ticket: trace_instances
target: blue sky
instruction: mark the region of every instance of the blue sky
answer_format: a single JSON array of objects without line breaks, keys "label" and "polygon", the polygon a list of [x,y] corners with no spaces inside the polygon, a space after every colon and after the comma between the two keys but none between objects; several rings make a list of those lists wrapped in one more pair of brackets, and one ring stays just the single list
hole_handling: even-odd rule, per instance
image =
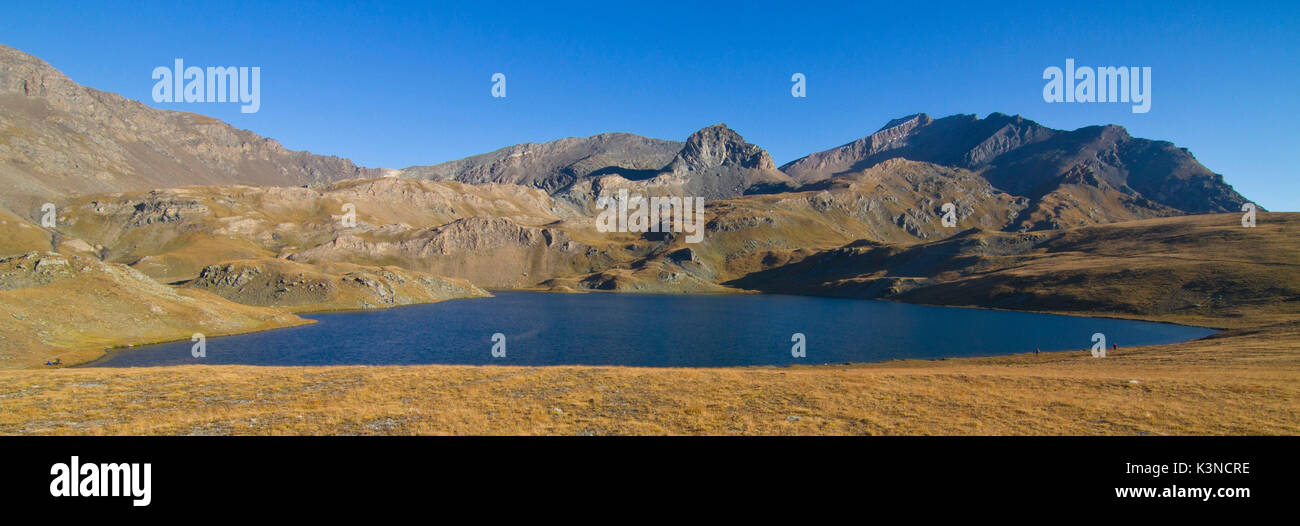
[{"label": "blue sky", "polygon": [[[6,6],[0,19],[0,42],[43,58],[78,82],[163,108],[203,113],[277,139],[290,148],[348,157],[366,166],[401,167],[447,161],[517,143],[617,131],[678,140],[707,125],[722,121],[771,153],[778,164],[867,135],[892,118],[909,114],[1012,113],[1059,129],[1111,123],[1126,126],[1133,135],[1168,140],[1185,147],[1249,198],[1272,210],[1300,210],[1296,87],[1300,84],[1300,3],[1073,2],[1067,7],[1043,3],[954,3],[858,2],[804,6],[799,2],[617,2],[549,4],[544,2],[276,3],[230,1],[84,5],[50,1]],[[1063,65],[1066,57],[1091,66],[1151,66],[1153,85],[1151,112],[1133,115],[1128,104],[1048,104],[1042,100],[1043,68]],[[180,57],[190,66],[261,66],[261,111],[242,115],[235,104],[153,103],[151,71]],[[507,74],[507,98],[492,99],[490,76],[498,71]],[[807,98],[790,97],[792,73],[807,75]]]}]

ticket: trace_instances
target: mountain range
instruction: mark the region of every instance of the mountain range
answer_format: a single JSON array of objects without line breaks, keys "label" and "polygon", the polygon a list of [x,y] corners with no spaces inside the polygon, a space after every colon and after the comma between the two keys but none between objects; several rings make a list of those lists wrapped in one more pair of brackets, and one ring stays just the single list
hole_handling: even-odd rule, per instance
[{"label": "mountain range", "polygon": [[[1247,200],[1185,150],[1167,142],[1132,137],[1120,126],[1092,126],[1066,132],[1007,114],[902,117],[852,142],[776,166],[768,152],[722,123],[706,126],[680,142],[616,133],[521,144],[445,163],[394,169],[360,167],[347,159],[285,149],[276,141],[205,116],[151,108],[117,95],[81,86],[36,57],[0,45],[0,320],[22,346],[66,348],[94,332],[96,342],[115,342],[111,324],[89,322],[75,334],[53,334],[39,320],[62,310],[116,310],[131,318],[142,338],[169,338],[206,317],[227,319],[214,333],[303,322],[291,314],[317,310],[382,307],[488,294],[478,287],[661,292],[763,291],[896,298],[934,303],[1140,313],[1184,308],[1207,315],[1225,307],[1223,286],[1194,286],[1153,305],[1078,300],[1095,292],[1077,284],[1085,278],[1122,287],[1133,280],[1118,256],[1105,267],[1067,278],[1052,261],[1084,266],[1100,258],[1060,256],[1101,237],[1148,239],[1157,245],[1123,244],[1144,263],[1144,276],[1194,282],[1215,269],[1189,263],[1172,275],[1158,248],[1188,242],[1180,236],[1207,233],[1213,240],[1182,249],[1187,258],[1254,240],[1270,255],[1288,250],[1268,237],[1245,238],[1215,213],[1237,212]],[[680,233],[601,232],[596,226],[595,199],[623,189],[644,195],[705,197],[704,241],[689,244]],[[1262,302],[1297,296],[1296,283],[1269,262],[1241,263],[1237,294]],[[152,310],[119,301],[136,292],[161,302]],[[45,202],[56,204],[56,227],[40,226]],[[114,284],[113,303],[87,283]],[[940,221],[948,203],[956,208],[956,227]],[[184,324],[158,315],[158,311],[190,313]],[[60,297],[34,312],[31,300]]]},{"label": "mountain range", "polygon": [[972,171],[998,191],[1028,200],[1003,227],[1009,230],[1050,229],[1172,215],[1237,211],[1246,200],[1187,151],[1168,142],[1134,138],[1119,126],[1092,126],[1070,131],[1050,129],[1024,117],[994,113],[982,119],[970,114],[934,119],[924,113],[896,119],[861,139],[775,167],[769,154],[723,124],[709,125],[680,142],[616,133],[516,145],[450,162],[392,170],[359,167],[347,159],[284,149],[278,142],[201,115],[150,108],[117,95],[79,85],[43,61],[0,44],[0,181],[6,190],[0,203],[19,215],[41,200],[74,195],[195,185],[244,184],[267,186],[321,185],[346,179],[393,176],[473,184],[496,183],[530,186],[577,204],[588,203],[595,194],[618,188],[725,199],[746,195],[820,189],[841,176],[853,174],[895,158]]}]

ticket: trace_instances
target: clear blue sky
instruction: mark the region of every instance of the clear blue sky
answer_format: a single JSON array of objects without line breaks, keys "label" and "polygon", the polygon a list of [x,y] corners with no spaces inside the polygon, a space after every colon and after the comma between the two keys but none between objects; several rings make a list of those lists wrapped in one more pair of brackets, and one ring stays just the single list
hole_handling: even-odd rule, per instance
[{"label": "clear blue sky", "polygon": [[[1272,210],[1300,210],[1299,168],[1300,2],[1152,2],[988,3],[851,2],[804,7],[801,2],[602,2],[554,6],[547,2],[269,4],[227,1],[81,5],[53,1],[9,3],[0,17],[0,42],[41,57],[82,84],[123,94],[153,106],[208,114],[281,141],[287,147],[348,157],[365,166],[401,167],[445,161],[517,143],[617,131],[678,140],[709,124],[724,122],[770,152],[778,164],[867,135],[892,118],[914,113],[1018,113],[1052,127],[1071,129],[1091,124],[1120,123],[1136,136],[1169,140],[1186,148],[1249,198]],[[154,104],[150,71],[178,57],[196,66],[261,66],[262,111],[245,115],[232,104]],[[1063,65],[1067,57],[1081,65],[1153,67],[1153,105],[1148,114],[1132,114],[1128,104],[1049,104],[1042,101],[1043,68]],[[790,97],[790,75],[797,71],[807,75],[807,99]],[[490,76],[497,71],[507,74],[507,99],[492,99]]]}]

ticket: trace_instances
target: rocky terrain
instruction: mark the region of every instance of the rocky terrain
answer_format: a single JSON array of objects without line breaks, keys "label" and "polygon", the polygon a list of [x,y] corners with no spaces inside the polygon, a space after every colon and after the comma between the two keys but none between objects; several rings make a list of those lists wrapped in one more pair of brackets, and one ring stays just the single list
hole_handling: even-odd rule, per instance
[{"label": "rocky terrain", "polygon": [[874,134],[830,150],[812,154],[781,166],[782,170],[801,183],[809,183],[868,168],[889,159],[902,158],[977,171],[997,189],[1031,200],[1028,210],[1007,227],[1012,231],[1060,228],[1180,214],[1240,211],[1245,199],[1224,182],[1223,177],[1205,168],[1185,149],[1175,147],[1172,143],[1131,137],[1124,128],[1112,125],[1087,127],[1072,131],[1053,130],[1023,117],[994,113],[982,120],[973,115],[954,115],[936,120],[923,113],[891,121]]},{"label": "rocky terrain", "polygon": [[[270,257],[283,257],[305,262],[353,259],[383,266],[407,256],[413,262],[429,254],[474,248],[490,255],[485,245],[468,242],[460,233],[497,242],[548,248],[542,226],[580,216],[549,198],[543,191],[512,185],[466,185],[459,183],[384,178],[369,180],[352,180],[317,188],[232,186],[175,188],[152,191],[82,196],[59,204],[59,230],[64,240],[77,239],[90,246],[106,247],[102,254],[106,260],[128,264],[164,282],[193,279],[203,267],[225,260]],[[514,226],[518,231],[503,227],[507,234],[519,234],[509,240],[464,228],[481,222]]]},{"label": "rocky terrain", "polygon": [[0,206],[22,216],[51,198],[85,193],[151,189],[183,185],[244,184],[294,186],[325,183],[347,178],[378,177],[381,171],[360,168],[347,159],[288,150],[276,141],[199,114],[154,109],[119,95],[81,86],[42,60],[0,44],[0,183],[5,190],[0,196]]},{"label": "rocky terrain", "polygon": [[488,153],[430,166],[412,166],[401,171],[401,176],[421,179],[457,181],[471,184],[490,183],[515,184],[534,187],[553,192],[569,185],[580,179],[618,173],[635,180],[642,174],[651,175],[666,165],[682,149],[682,143],[649,138],[626,133],[607,133],[585,138],[567,138],[539,144],[529,143],[511,146]]},{"label": "rocky terrain", "polygon": [[683,143],[653,139],[622,133],[603,134],[582,139],[568,138],[541,144],[524,144],[435,166],[412,167],[399,172],[398,176],[477,183],[491,182],[519,184],[539,188],[588,213],[594,212],[594,200],[601,195],[612,195],[620,189],[644,196],[699,196],[710,200],[731,198],[751,193],[770,193],[794,189],[798,184],[776,168],[769,154],[759,146],[746,142],[741,135],[723,124],[715,124],[695,132]]},{"label": "rocky terrain", "polygon": [[[1296,306],[1294,219],[1274,213],[1255,230],[1234,227],[1245,199],[1183,149],[1166,142],[1135,138],[1116,125],[1056,131],[1022,117],[957,115],[937,119],[921,114],[895,119],[868,137],[776,167],[770,155],[722,123],[706,127],[677,142],[617,133],[518,145],[451,162],[402,170],[369,170],[342,159],[286,150],[274,141],[203,116],[160,110],[79,85],[38,59],[0,45],[0,256],[53,253],[101,275],[130,276],[128,288],[149,286],[164,311],[176,295],[204,294],[221,305],[284,309],[260,314],[382,307],[486,294],[482,288],[644,292],[780,292],[883,298],[926,303],[1203,319],[1236,315],[1251,302],[1276,303],[1278,315],[1293,315]],[[680,232],[599,232],[596,199],[621,190],[635,195],[704,197],[704,238],[693,244]],[[101,305],[90,289],[51,289],[17,280],[10,290],[62,294],[74,311]],[[72,340],[46,340],[37,324],[9,322],[14,343],[62,349]],[[237,321],[216,330],[232,331],[254,326],[252,311],[229,310]],[[42,226],[43,202],[55,204],[52,227]],[[148,333],[123,333],[124,342],[166,333],[161,327]],[[942,222],[945,204],[953,204],[955,226]],[[1219,253],[1260,255],[1248,260]]]},{"label": "rocky terrain", "polygon": [[253,259],[214,264],[203,269],[198,277],[185,283],[184,287],[208,291],[241,304],[284,308],[291,311],[356,310],[435,302],[450,299],[489,296],[487,292],[465,281],[448,279],[425,273],[410,271],[397,267],[369,267],[344,263],[320,265],[309,265],[278,259]]},{"label": "rocky terrain", "polygon": [[[1025,201],[997,191],[972,172],[897,159],[850,176],[812,185],[800,192],[743,196],[707,205],[703,242],[688,244],[681,233],[602,233],[595,230],[593,218],[572,204],[535,189],[514,185],[452,183],[387,178],[346,181],[318,188],[249,187],[245,186],[194,187],[82,196],[59,203],[58,224],[45,242],[28,222],[20,231],[34,240],[25,249],[50,249],[54,235],[63,249],[129,265],[167,284],[194,279],[204,267],[226,261],[253,258],[281,258],[303,263],[353,263],[372,266],[394,266],[469,281],[478,286],[504,288],[565,286],[578,289],[680,291],[725,290],[717,284],[769,266],[768,258],[793,250],[827,250],[861,238],[901,242],[944,237],[956,231],[939,224],[939,196],[956,203],[963,225],[1000,229]],[[355,217],[352,224],[343,222],[349,204]]]},{"label": "rocky terrain", "polygon": [[334,261],[387,262],[401,266],[469,280],[487,287],[500,288],[517,288],[531,285],[541,278],[600,265],[599,261],[610,259],[597,249],[577,241],[563,229],[522,225],[508,218],[471,217],[454,221],[448,224],[385,236],[342,235],[327,243],[287,255],[291,260],[315,262]]}]

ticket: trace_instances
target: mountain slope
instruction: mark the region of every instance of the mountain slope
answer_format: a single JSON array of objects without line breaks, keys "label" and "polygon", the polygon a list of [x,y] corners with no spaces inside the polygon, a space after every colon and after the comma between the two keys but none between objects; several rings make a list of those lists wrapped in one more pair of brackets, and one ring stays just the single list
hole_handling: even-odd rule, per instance
[{"label": "mountain slope", "polygon": [[683,186],[686,195],[702,196],[708,199],[716,199],[734,197],[748,193],[767,193],[771,191],[793,188],[795,184],[787,175],[777,170],[768,152],[756,145],[746,142],[741,135],[723,124],[719,123],[700,130],[690,136],[681,150],[663,170],[661,176],[674,176],[688,179]]},{"label": "mountain slope", "polygon": [[[799,191],[745,196],[708,203],[704,235],[699,243],[688,243],[681,234],[671,233],[658,238],[649,234],[640,240],[648,246],[643,257],[624,265],[626,269],[603,269],[584,276],[549,281],[543,286],[582,289],[643,291],[713,291],[717,284],[861,239],[909,244],[922,240],[944,238],[971,227],[1000,229],[1025,206],[1026,200],[993,190],[986,180],[967,170],[895,158],[859,172],[802,187]],[[955,203],[959,218],[956,228],[941,225],[941,205],[946,202]]]},{"label": "mountain slope", "polygon": [[519,144],[488,153],[436,165],[411,167],[399,172],[402,177],[456,181],[473,184],[492,182],[524,185],[539,188],[587,209],[598,195],[608,195],[622,187],[643,195],[676,195],[723,199],[758,191],[768,192],[796,186],[790,178],[776,168],[767,152],[758,146],[744,141],[743,137],[723,124],[716,124],[697,131],[684,142],[658,140],[625,133],[608,133],[585,138],[569,138],[543,143]]},{"label": "mountain slope", "polygon": [[81,86],[40,59],[0,44],[0,186],[0,204],[21,215],[50,198],[87,193],[150,189],[199,184],[251,184],[273,186],[295,186],[361,177],[378,177],[379,171],[358,167],[346,159],[288,150],[275,141],[206,116],[182,112],[154,109],[112,93]]},{"label": "mountain slope", "polygon": [[[396,243],[407,249],[420,234],[464,229],[433,229],[467,220],[493,220],[531,229],[558,221],[577,214],[557,203],[540,190],[511,185],[457,183],[383,178],[344,181],[317,188],[274,188],[239,186],[186,187],[154,191],[88,195],[60,202],[58,231],[66,240],[76,239],[89,246],[109,247],[100,253],[108,261],[128,264],[155,279],[167,282],[193,279],[206,266],[230,260],[272,257],[312,256],[324,261],[343,261],[384,266],[394,263],[371,249]],[[506,244],[519,241],[513,230],[505,227],[500,231],[469,232],[488,242]],[[420,254],[397,251],[412,258],[414,270],[430,270]],[[345,225],[348,204],[355,215],[355,225]],[[491,272],[497,265],[481,264],[470,268]]]},{"label": "mountain slope", "polygon": [[1245,199],[1224,182],[1223,177],[1205,168],[1186,150],[1167,142],[1132,137],[1120,126],[1091,126],[1072,131],[1054,130],[1022,117],[995,113],[982,120],[973,115],[955,115],[935,120],[924,113],[897,119],[868,137],[787,163],[780,168],[797,181],[809,183],[868,168],[889,159],[902,158],[977,171],[997,189],[1033,200],[1027,212],[1007,230],[1026,230],[1078,226],[1173,215],[1239,211]]},{"label": "mountain slope", "polygon": [[1216,214],[1163,218],[1049,232],[1006,233],[972,228],[947,239],[921,244],[880,243],[863,240],[733,280],[725,285],[767,292],[892,299],[914,303],[1051,311],[1107,316],[1142,317],[1221,327],[1228,327],[1294,320],[1300,309],[1300,240],[1294,234],[1300,227],[1300,213],[1266,213],[1255,228],[1242,228],[1239,214]]},{"label": "mountain slope", "polygon": [[619,172],[632,177],[639,173],[652,173],[663,167],[682,148],[682,143],[644,137],[626,133],[606,133],[584,138],[568,138],[542,143],[524,143],[457,160],[429,166],[412,166],[401,171],[401,176],[420,179],[449,180],[472,184],[489,183],[519,184],[554,191],[584,177]]}]

